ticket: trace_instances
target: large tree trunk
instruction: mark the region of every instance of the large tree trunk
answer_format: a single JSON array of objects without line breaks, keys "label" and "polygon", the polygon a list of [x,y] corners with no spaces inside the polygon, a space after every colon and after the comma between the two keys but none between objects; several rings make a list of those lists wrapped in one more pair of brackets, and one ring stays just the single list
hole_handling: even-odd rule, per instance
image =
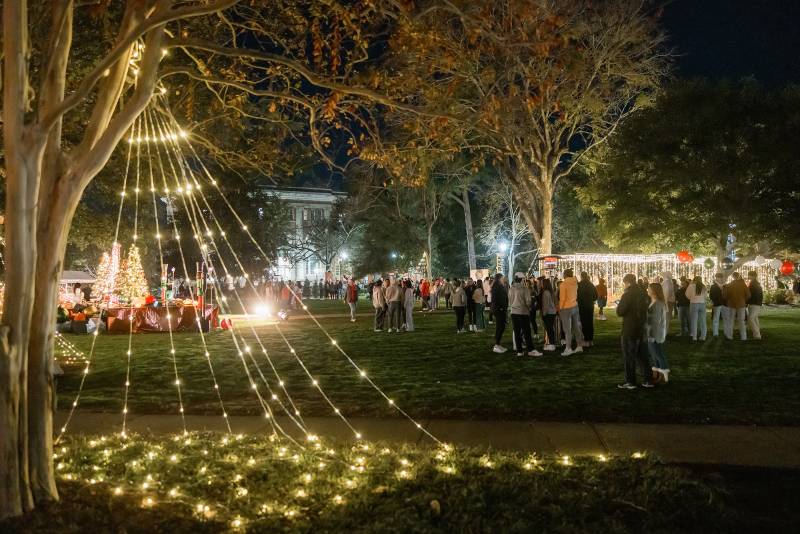
[{"label": "large tree trunk", "polygon": [[540,250],[542,254],[552,254],[553,238],[552,226],[553,224],[553,199],[552,194],[548,195],[544,195],[541,199],[541,227],[540,231],[541,239],[539,245]]},{"label": "large tree trunk", "polygon": [[426,273],[428,281],[432,280],[432,274],[433,252],[433,236],[432,238],[433,223],[428,221],[427,228],[427,262],[426,267],[427,273]]},{"label": "large tree trunk", "polygon": [[471,207],[468,190],[464,189],[462,192],[461,204],[464,212],[466,233],[468,260],[468,267],[471,272],[477,269],[475,245],[474,233],[474,229],[471,214]]}]

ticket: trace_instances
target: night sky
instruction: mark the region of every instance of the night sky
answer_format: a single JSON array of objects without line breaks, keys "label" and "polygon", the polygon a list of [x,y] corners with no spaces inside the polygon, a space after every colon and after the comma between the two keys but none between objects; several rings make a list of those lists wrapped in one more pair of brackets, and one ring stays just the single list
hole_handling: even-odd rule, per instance
[{"label": "night sky", "polygon": [[800,82],[800,0],[674,0],[665,7],[662,23],[670,37],[671,44],[680,56],[676,60],[676,75],[680,77],[697,77],[737,79],[752,77],[767,85],[776,86]]}]

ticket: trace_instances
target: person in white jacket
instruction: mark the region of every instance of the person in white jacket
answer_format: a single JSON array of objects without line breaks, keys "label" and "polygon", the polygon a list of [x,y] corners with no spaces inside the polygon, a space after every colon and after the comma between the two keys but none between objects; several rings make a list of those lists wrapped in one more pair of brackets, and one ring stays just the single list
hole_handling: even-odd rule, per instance
[{"label": "person in white jacket", "polygon": [[[532,340],[530,319],[531,297],[530,290],[526,283],[524,274],[518,271],[514,276],[514,281],[509,292],[509,307],[511,311],[511,315],[513,330],[514,342],[518,356],[523,356],[526,350],[528,356],[542,356],[542,353],[534,349]],[[523,343],[524,342],[525,350],[523,350]]]}]

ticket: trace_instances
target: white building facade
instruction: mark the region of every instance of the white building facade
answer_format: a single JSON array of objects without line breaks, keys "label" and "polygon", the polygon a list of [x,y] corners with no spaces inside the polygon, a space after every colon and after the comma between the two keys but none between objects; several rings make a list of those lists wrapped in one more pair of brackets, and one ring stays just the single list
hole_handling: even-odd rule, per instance
[{"label": "white building facade", "polygon": [[[302,240],[314,224],[328,219],[337,201],[347,197],[346,193],[331,189],[296,187],[266,187],[267,191],[281,199],[288,206],[289,212],[290,233],[297,241]],[[297,260],[293,260],[291,251],[285,250],[279,250],[278,263],[277,268],[272,274],[285,280],[302,281],[307,280],[311,281],[323,279],[325,275],[325,265],[318,258],[312,257]],[[337,276],[340,267],[338,258],[332,266],[332,272]]]}]

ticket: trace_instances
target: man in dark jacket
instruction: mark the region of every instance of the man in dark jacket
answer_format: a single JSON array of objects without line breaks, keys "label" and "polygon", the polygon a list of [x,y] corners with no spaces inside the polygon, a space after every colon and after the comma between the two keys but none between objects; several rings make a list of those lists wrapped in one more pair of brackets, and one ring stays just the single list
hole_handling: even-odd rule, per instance
[{"label": "man in dark jacket", "polygon": [[649,388],[653,387],[651,380],[651,370],[648,355],[647,357],[645,340],[648,303],[648,297],[638,284],[635,275],[629,273],[624,276],[623,281],[625,288],[616,310],[618,316],[623,318],[621,341],[624,362],[626,383],[617,386],[621,389],[636,389],[636,363],[639,362],[643,375],[643,387]]},{"label": "man in dark jacket", "polygon": [[495,279],[491,289],[491,309],[496,321],[495,342],[493,351],[497,353],[502,353],[507,351],[501,344],[503,334],[506,327],[508,303],[508,293],[503,281],[503,275],[499,273],[495,275]]},{"label": "man in dark jacket", "polygon": [[580,319],[585,346],[592,346],[594,329],[593,324],[593,320],[594,304],[597,299],[597,291],[587,272],[581,272],[581,279],[578,283],[577,292],[577,299]]}]

